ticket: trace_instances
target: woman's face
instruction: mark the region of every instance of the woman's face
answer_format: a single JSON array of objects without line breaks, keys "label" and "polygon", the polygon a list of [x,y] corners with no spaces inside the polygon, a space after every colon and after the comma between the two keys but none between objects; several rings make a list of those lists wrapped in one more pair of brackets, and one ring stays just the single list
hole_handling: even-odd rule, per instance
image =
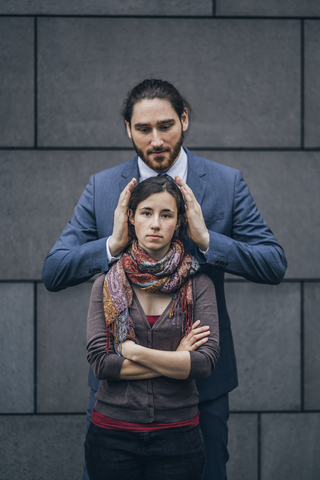
[{"label": "woman's face", "polygon": [[175,230],[179,225],[178,220],[178,212],[175,198],[169,192],[159,192],[151,195],[146,199],[138,204],[134,216],[129,209],[129,220],[134,227],[138,243],[151,257],[157,260],[161,260],[169,250],[171,241]]}]

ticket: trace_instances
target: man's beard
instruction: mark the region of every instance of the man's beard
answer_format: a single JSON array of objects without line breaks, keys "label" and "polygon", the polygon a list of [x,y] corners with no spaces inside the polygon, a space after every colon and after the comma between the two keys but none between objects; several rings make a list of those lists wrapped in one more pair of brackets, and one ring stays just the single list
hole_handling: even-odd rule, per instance
[{"label": "man's beard", "polygon": [[134,142],[132,137],[132,142],[135,150],[137,154],[149,168],[159,173],[163,173],[170,169],[179,155],[184,138],[184,133],[181,126],[181,134],[179,139],[173,148],[168,158],[160,157],[156,158],[152,157],[150,159],[149,155],[163,150],[165,154],[170,150],[162,147],[158,148],[147,149],[147,155],[144,154],[143,150],[138,148]]}]

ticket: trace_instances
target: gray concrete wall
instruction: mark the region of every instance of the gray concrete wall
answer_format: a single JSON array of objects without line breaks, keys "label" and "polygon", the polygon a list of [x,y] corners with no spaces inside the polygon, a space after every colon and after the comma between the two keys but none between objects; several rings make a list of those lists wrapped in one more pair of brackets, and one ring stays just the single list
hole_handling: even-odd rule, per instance
[{"label": "gray concrete wall", "polygon": [[146,77],[161,77],[173,82],[194,106],[195,118],[185,144],[203,156],[242,170],[259,208],[288,255],[289,268],[284,282],[279,287],[256,285],[228,275],[226,288],[239,368],[240,387],[230,395],[230,461],[228,465],[229,480],[314,480],[320,477],[318,448],[320,415],[319,349],[320,325],[320,187],[320,3],[316,0],[224,0],[154,1],[148,0],[44,1],[2,0],[0,7],[0,203],[1,207],[0,260],[0,446],[1,450],[0,479],[81,479],[83,440],[88,391],[86,384],[85,325],[91,283],[53,294],[46,291],[39,278],[43,260],[71,216],[74,207],[91,174],[130,159],[133,153],[118,113],[127,90]]}]

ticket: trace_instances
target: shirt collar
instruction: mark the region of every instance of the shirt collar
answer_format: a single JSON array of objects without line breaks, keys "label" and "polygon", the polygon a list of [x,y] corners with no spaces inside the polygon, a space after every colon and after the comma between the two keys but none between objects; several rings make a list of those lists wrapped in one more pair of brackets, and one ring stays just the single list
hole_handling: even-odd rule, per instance
[{"label": "shirt collar", "polygon": [[[181,179],[185,182],[187,178],[188,164],[187,154],[183,148],[181,148],[180,154],[178,159],[166,173],[167,174],[174,178],[175,175],[179,175]],[[139,181],[140,182],[148,178],[157,176],[159,174],[146,165],[140,157],[138,157],[138,164],[139,172],[140,176]]]}]

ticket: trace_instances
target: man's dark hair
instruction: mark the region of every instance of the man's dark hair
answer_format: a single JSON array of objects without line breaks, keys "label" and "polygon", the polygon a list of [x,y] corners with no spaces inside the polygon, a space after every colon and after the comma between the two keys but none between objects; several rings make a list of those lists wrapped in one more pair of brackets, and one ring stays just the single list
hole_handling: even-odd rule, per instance
[{"label": "man's dark hair", "polygon": [[175,87],[171,84],[169,82],[157,79],[146,79],[133,88],[128,94],[123,103],[123,107],[121,113],[125,121],[127,121],[130,125],[134,106],[139,101],[145,99],[155,99],[155,98],[168,100],[171,104],[180,120],[185,108],[187,109],[190,118],[192,113],[190,104],[184,99]]},{"label": "man's dark hair", "polygon": [[[129,203],[129,207],[134,215],[139,204],[150,196],[156,193],[167,192],[173,196],[176,202],[178,212],[177,220],[181,219],[181,225],[178,234],[179,238],[184,233],[185,227],[184,212],[185,214],[185,205],[183,196],[176,182],[164,175],[153,177],[151,177],[141,182],[134,187],[132,191]],[[133,232],[131,229],[131,235]]]}]

